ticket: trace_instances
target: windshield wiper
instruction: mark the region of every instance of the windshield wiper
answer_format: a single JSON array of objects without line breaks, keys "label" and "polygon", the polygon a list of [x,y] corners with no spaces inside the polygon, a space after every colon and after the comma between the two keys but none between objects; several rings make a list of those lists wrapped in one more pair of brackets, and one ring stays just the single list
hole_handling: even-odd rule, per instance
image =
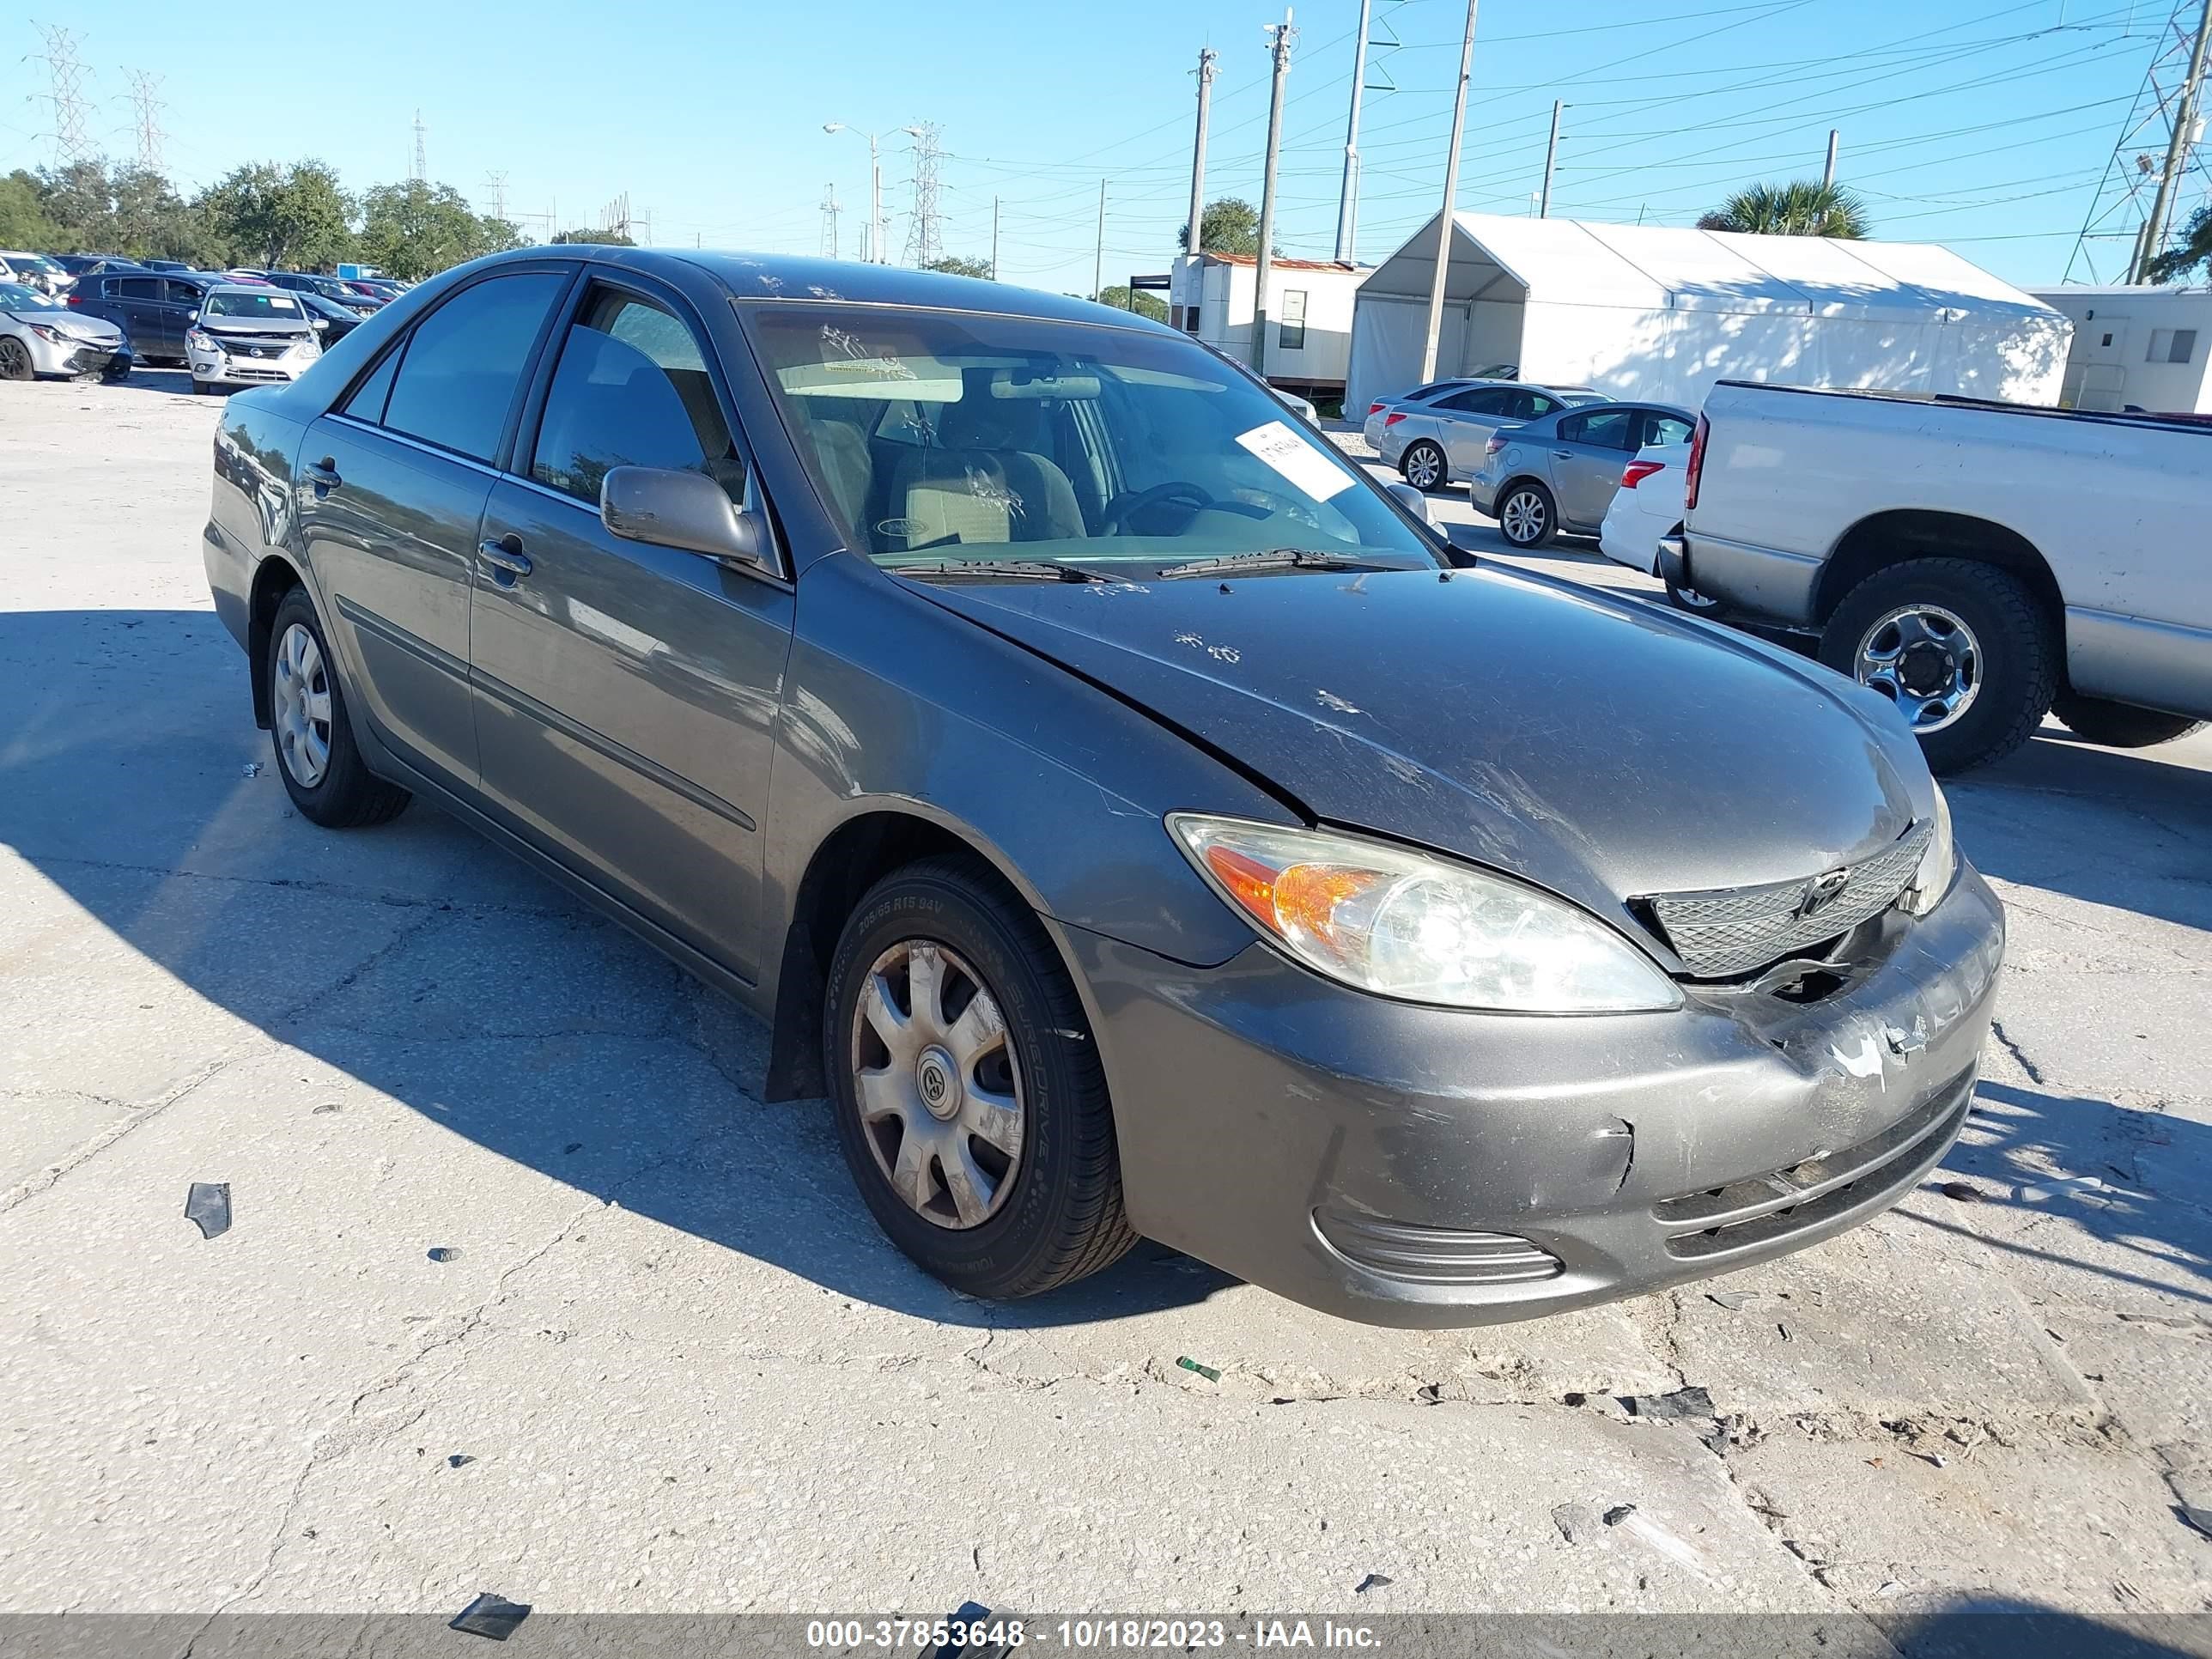
[{"label": "windshield wiper", "polygon": [[1376,570],[1396,568],[1351,556],[1321,550],[1286,547],[1263,551],[1212,557],[1164,568],[1155,573],[1159,580],[1273,568],[1308,568],[1340,570]]},{"label": "windshield wiper", "polygon": [[956,560],[922,564],[890,566],[896,574],[925,578],[976,576],[1057,580],[1066,582],[1110,582],[1115,579],[1076,564],[1043,560]]}]

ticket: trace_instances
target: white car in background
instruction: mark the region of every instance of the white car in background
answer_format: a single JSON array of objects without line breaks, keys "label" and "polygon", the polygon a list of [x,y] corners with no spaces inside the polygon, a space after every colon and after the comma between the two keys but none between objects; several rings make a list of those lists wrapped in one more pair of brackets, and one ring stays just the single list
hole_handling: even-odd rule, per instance
[{"label": "white car in background", "polygon": [[270,286],[224,283],[207,289],[185,338],[194,392],[211,392],[224,386],[291,382],[320,357],[318,323],[310,319],[295,295]]},{"label": "white car in background", "polygon": [[[1684,526],[1687,465],[1692,447],[1689,441],[1644,447],[1625,466],[1621,480],[1600,529],[1600,547],[1607,557],[1634,569],[1667,580],[1660,564],[1659,544],[1664,539],[1680,536]],[[1679,608],[1696,614],[1711,614],[1719,608],[1717,603],[1668,580],[1668,598]]]}]

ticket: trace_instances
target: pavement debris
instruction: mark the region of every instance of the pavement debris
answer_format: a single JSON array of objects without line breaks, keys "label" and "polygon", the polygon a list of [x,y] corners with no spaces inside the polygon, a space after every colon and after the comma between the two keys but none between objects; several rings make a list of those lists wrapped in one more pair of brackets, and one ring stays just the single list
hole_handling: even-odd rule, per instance
[{"label": "pavement debris", "polygon": [[458,1453],[448,1455],[447,1459],[449,1467],[458,1468],[477,1461],[473,1455]]},{"label": "pavement debris", "polygon": [[1711,1420],[1717,1413],[1708,1390],[1701,1386],[1688,1386],[1664,1395],[1618,1396],[1619,1402],[1632,1417],[1646,1418],[1662,1422]]},{"label": "pavement debris", "polygon": [[192,1182],[190,1187],[185,1212],[185,1218],[198,1225],[204,1239],[212,1239],[228,1231],[232,1221],[229,1187],[228,1183]]},{"label": "pavement debris", "polygon": [[251,762],[244,764],[242,768],[242,776],[250,779],[258,777],[263,770],[263,763],[258,762]]},{"label": "pavement debris", "polygon": [[1200,1363],[1188,1357],[1179,1357],[1176,1362],[1178,1367],[1201,1376],[1209,1381],[1218,1382],[1220,1379],[1221,1372],[1217,1369]]},{"label": "pavement debris", "polygon": [[2179,1508],[2183,1518],[2199,1531],[2212,1537],[2212,1509],[2183,1504]]},{"label": "pavement debris", "polygon": [[1705,1291],[1707,1300],[1728,1310],[1740,1310],[1753,1299],[1757,1293],[1747,1291]]},{"label": "pavement debris", "polygon": [[1578,1503],[1567,1503],[1553,1507],[1550,1517],[1564,1540],[1571,1546],[1589,1541],[1598,1536],[1599,1516],[1589,1506]]},{"label": "pavement debris", "polygon": [[447,1263],[459,1259],[461,1253],[459,1249],[451,1247],[434,1247],[428,1251],[428,1258],[434,1262]]},{"label": "pavement debris", "polygon": [[1390,1577],[1370,1571],[1354,1588],[1354,1595],[1364,1594],[1371,1589],[1377,1589],[1389,1585],[1395,1582]]},{"label": "pavement debris", "polygon": [[1939,1190],[1946,1196],[1954,1200],[1963,1202],[1978,1202],[1982,1197],[1980,1191],[1969,1183],[1959,1180],[1943,1182]]},{"label": "pavement debris", "polygon": [[491,1592],[481,1592],[449,1625],[449,1628],[502,1642],[507,1639],[532,1610],[529,1604],[517,1604]]}]

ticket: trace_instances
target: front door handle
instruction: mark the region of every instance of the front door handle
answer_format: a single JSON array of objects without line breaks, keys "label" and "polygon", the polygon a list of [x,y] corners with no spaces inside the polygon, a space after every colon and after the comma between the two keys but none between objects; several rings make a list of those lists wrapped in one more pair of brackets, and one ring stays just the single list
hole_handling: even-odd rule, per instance
[{"label": "front door handle", "polygon": [[519,579],[529,575],[534,568],[533,562],[522,550],[520,538],[511,534],[498,540],[485,540],[479,544],[478,553],[483,562],[492,568],[492,580],[502,587],[513,586]]}]

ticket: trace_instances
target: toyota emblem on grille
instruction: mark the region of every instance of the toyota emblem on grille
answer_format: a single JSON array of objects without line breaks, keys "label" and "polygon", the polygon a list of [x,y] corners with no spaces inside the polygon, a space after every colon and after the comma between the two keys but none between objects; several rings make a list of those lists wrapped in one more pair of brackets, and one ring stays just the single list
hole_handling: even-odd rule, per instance
[{"label": "toyota emblem on grille", "polygon": [[1794,913],[1797,918],[1809,918],[1826,908],[1842,895],[1850,883],[1852,874],[1849,869],[1840,867],[1819,874],[1806,884]]}]

